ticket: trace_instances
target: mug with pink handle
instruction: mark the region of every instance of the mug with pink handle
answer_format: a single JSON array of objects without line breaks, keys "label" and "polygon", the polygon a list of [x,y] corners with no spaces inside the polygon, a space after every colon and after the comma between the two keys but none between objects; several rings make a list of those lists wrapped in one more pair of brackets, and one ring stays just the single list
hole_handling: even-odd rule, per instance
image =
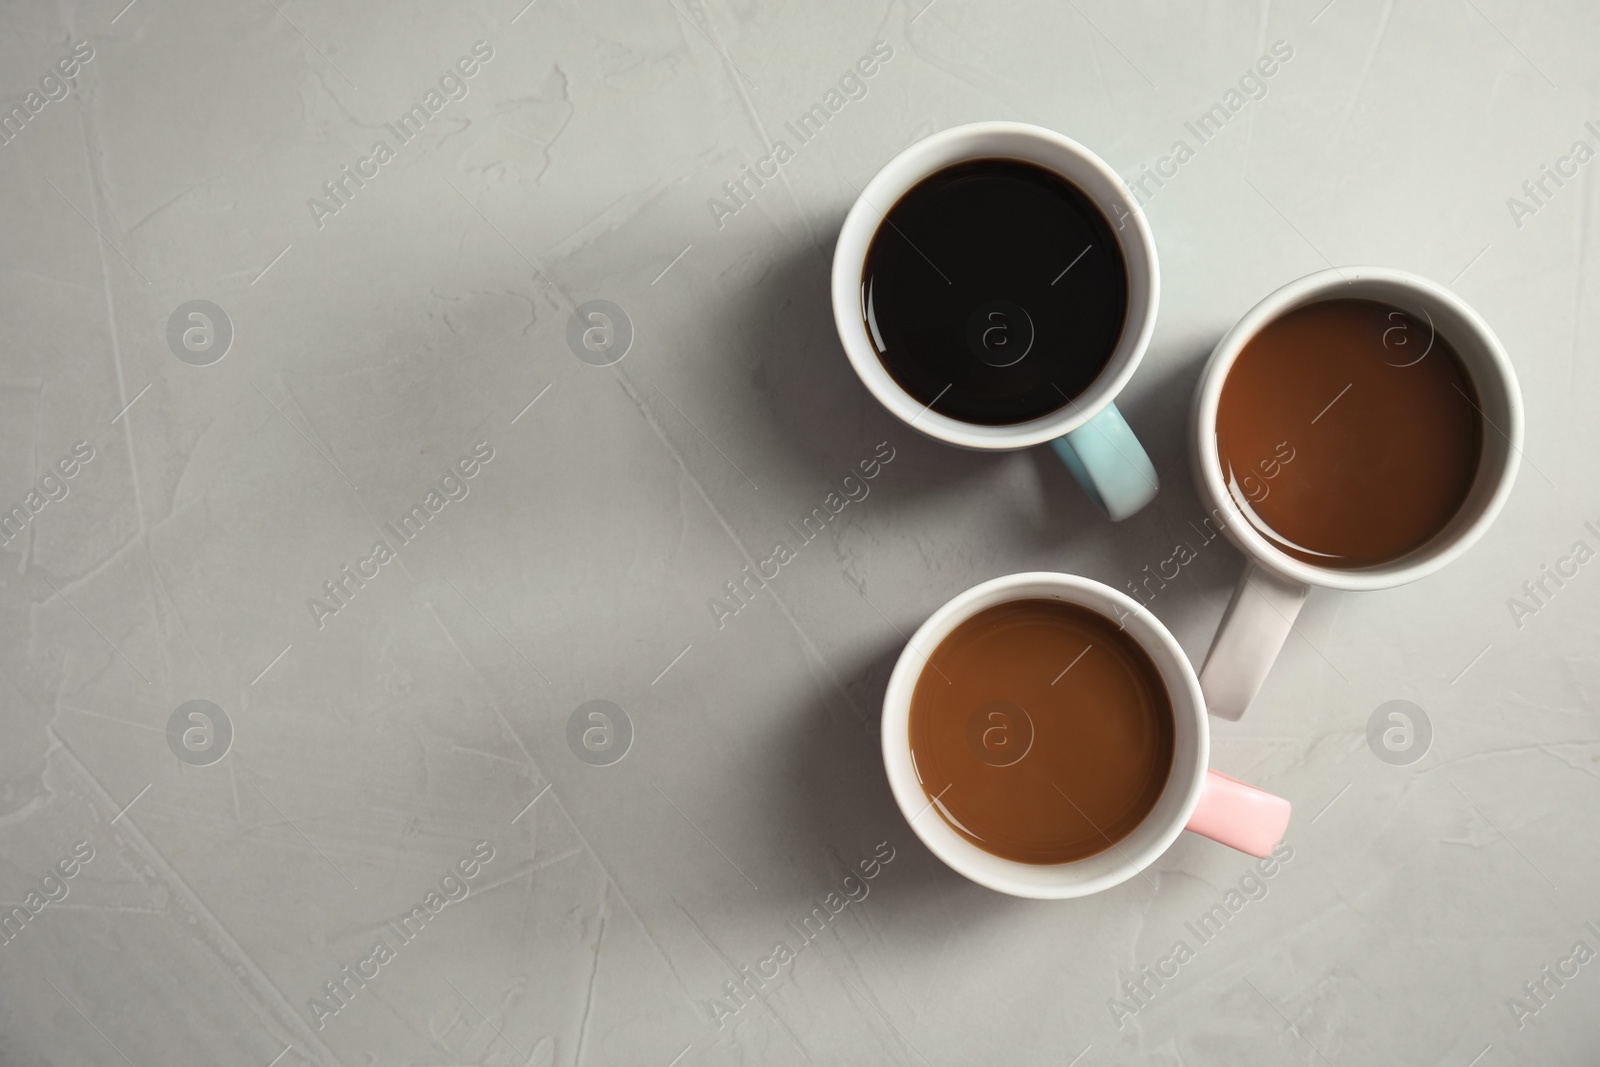
[{"label": "mug with pink handle", "polygon": [[[1290,802],[1209,768],[1209,722],[1197,675],[1183,651],[1164,625],[1129,596],[1089,579],[1055,572],[1030,572],[993,579],[961,593],[934,612],[906,644],[890,677],[881,720],[881,742],[891,792],[911,827],[934,854],[959,873],[989,888],[1027,898],[1070,898],[1102,891],[1125,881],[1151,865],[1186,829],[1260,858],[1269,855],[1282,837],[1290,817]],[[1052,597],[1088,608],[1121,625],[1150,657],[1166,688],[1175,725],[1172,768],[1160,796],[1141,823],[1109,849],[1065,864],[1031,864],[1003,858],[980,848],[931,811],[913,759],[909,726],[912,694],[930,655],[957,626],[984,610],[1010,601]]]}]

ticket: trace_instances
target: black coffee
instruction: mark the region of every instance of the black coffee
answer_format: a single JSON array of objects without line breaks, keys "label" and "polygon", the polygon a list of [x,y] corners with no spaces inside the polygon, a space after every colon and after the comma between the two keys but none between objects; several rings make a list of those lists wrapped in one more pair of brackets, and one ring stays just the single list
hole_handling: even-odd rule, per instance
[{"label": "black coffee", "polygon": [[910,396],[951,418],[984,425],[1009,425],[1048,415],[1083,393],[1103,369],[1118,345],[1127,316],[1128,284],[1124,258],[1109,221],[1083,191],[1050,170],[1017,160],[989,159],[960,163],[925,178],[892,206],[874,236],[865,261],[861,291],[866,325],[883,366]]}]

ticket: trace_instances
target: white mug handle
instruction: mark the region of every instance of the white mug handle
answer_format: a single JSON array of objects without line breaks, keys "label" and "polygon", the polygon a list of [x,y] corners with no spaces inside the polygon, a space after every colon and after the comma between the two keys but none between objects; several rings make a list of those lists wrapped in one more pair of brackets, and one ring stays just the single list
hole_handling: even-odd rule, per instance
[{"label": "white mug handle", "polygon": [[1228,720],[1238,720],[1259,691],[1289,633],[1310,587],[1248,562],[1215,635],[1199,679],[1209,713]]}]

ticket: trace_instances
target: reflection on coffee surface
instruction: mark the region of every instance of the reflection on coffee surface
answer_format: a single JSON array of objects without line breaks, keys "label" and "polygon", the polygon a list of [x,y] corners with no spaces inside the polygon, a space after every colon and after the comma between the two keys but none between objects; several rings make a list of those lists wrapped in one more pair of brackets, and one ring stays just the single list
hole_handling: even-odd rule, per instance
[{"label": "reflection on coffee surface", "polygon": [[1034,598],[993,606],[960,623],[934,650],[914,687],[908,725],[914,767],[931,806],[963,837],[998,857],[1033,864],[1060,864],[1098,854],[1124,838],[1149,815],[1166,785],[1173,763],[1175,722],[1168,692],[1153,660],[1118,623],[1089,608],[1055,599]]},{"label": "reflection on coffee surface", "polygon": [[1254,527],[1277,548],[1298,560],[1334,568],[1354,569],[1394,562],[1424,545],[1447,526],[1466,499],[1477,472],[1482,446],[1482,420],[1471,380],[1453,349],[1430,321],[1382,303],[1339,298],[1300,307],[1267,324],[1242,348],[1223,385],[1217,418],[1217,447],[1223,475],[1234,500]]},{"label": "reflection on coffee surface", "polygon": [[1017,160],[987,159],[955,164],[922,180],[889,208],[868,249],[862,279],[863,318],[881,363],[904,391],[936,412],[972,424],[1009,425],[1048,415],[1076,400],[1105,368],[1120,341],[1129,306],[1125,261],[1111,225],[1091,199],[1073,184],[1047,169]]}]

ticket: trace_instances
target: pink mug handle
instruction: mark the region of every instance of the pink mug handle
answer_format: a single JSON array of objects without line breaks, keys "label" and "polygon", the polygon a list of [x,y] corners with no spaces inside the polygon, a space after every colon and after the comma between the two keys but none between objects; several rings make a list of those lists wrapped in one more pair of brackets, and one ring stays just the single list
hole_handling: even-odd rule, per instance
[{"label": "pink mug handle", "polygon": [[1291,802],[1214,770],[1208,769],[1199,802],[1185,828],[1191,831],[1256,857],[1267,857],[1283,837],[1290,818]]}]

